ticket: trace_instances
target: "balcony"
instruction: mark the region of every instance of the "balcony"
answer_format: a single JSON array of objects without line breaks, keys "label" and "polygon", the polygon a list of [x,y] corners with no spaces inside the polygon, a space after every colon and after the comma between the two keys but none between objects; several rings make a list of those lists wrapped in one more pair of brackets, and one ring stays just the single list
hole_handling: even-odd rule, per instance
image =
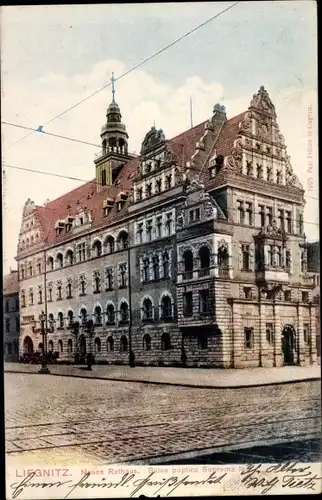
[{"label": "balcony", "polygon": [[210,274],[210,267],[206,267],[208,268],[203,268],[198,271],[198,274],[199,278],[209,276]]},{"label": "balcony", "polygon": [[285,283],[289,282],[289,275],[286,269],[282,268],[272,268],[267,268],[256,272],[256,277],[258,280],[265,281],[283,282]]},{"label": "balcony", "polygon": [[218,277],[224,277],[222,278],[229,277],[230,273],[229,273],[230,271],[228,267],[218,267]]},{"label": "balcony", "polygon": [[314,285],[314,276],[309,274],[305,274],[307,273],[301,275],[301,281],[303,285],[313,287]]},{"label": "balcony", "polygon": [[185,281],[193,279],[193,271],[185,271],[182,273],[182,277],[183,281]]}]

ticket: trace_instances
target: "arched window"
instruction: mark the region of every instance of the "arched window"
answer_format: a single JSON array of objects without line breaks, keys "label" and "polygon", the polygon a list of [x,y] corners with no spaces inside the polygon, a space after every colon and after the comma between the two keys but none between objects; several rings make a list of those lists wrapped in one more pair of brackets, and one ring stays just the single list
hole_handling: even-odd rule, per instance
[{"label": "arched window", "polygon": [[151,338],[149,334],[145,334],[143,338],[143,350],[147,351],[151,350]]},{"label": "arched window", "polygon": [[106,309],[106,323],[109,324],[114,324],[115,322],[115,309],[113,304],[108,304],[108,305]]},{"label": "arched window", "polygon": [[105,186],[106,184],[106,170],[104,169],[102,169],[101,174],[101,186]]},{"label": "arched window", "polygon": [[96,337],[95,340],[95,353],[100,353],[101,351],[101,342],[100,338]]},{"label": "arched window", "polygon": [[80,316],[81,322],[83,325],[87,322],[87,312],[86,308],[83,307],[80,312]]},{"label": "arched window", "polygon": [[66,253],[66,262],[68,266],[73,265],[74,261],[74,254],[72,250],[68,250]]},{"label": "arched window", "polygon": [[49,352],[53,352],[54,349],[53,342],[51,339],[48,343],[48,348]]},{"label": "arched window", "polygon": [[64,320],[63,313],[61,312],[59,312],[57,316],[58,322],[58,328],[63,329],[64,327]]},{"label": "arched window", "polygon": [[171,348],[171,344],[170,335],[166,332],[164,332],[161,337],[161,348],[163,351],[172,349]]},{"label": "arched window", "polygon": [[114,343],[113,336],[112,338],[111,336],[107,338],[107,351],[110,352],[114,351]]},{"label": "arched window", "polygon": [[67,314],[68,322],[68,327],[71,327],[73,323],[74,315],[72,310],[69,310]]},{"label": "arched window", "polygon": [[162,258],[163,278],[169,278],[169,255],[167,251],[163,253]]},{"label": "arched window", "polygon": [[107,150],[107,142],[105,138],[102,143],[102,150],[103,154],[106,154]]},{"label": "arched window", "polygon": [[25,271],[23,266],[21,266],[20,269],[20,279],[23,280],[25,279]]},{"label": "arched window", "polygon": [[153,280],[159,280],[160,275],[159,270],[159,257],[160,256],[156,255],[152,257],[152,261],[153,275]]},{"label": "arched window", "polygon": [[172,316],[172,309],[171,298],[168,296],[166,295],[162,298],[161,303],[161,318],[167,320],[165,319],[170,319]]},{"label": "arched window", "polygon": [[153,307],[152,302],[149,298],[145,298],[143,302],[143,306],[142,310],[143,316],[143,321],[148,321],[153,319]]},{"label": "arched window", "polygon": [[32,277],[33,275],[33,269],[32,262],[29,262],[28,267],[28,271],[29,277]]},{"label": "arched window", "polygon": [[125,142],[123,138],[120,138],[119,141],[119,149],[120,153],[124,154],[125,152],[126,154],[125,147]]},{"label": "arched window", "polygon": [[58,268],[62,268],[63,266],[63,255],[60,253],[58,253],[56,257],[56,260]]},{"label": "arched window", "polygon": [[222,246],[218,250],[218,266],[219,276],[228,276],[229,274],[229,257],[227,248]]},{"label": "arched window", "polygon": [[35,237],[31,236],[31,245],[35,244],[34,243],[34,238]]},{"label": "arched window", "polygon": [[129,308],[127,303],[126,302],[122,302],[120,306],[120,322],[123,323],[127,323],[129,320]]},{"label": "arched window", "polygon": [[67,350],[68,354],[72,354],[73,348],[73,343],[72,339],[69,339],[67,343]]},{"label": "arched window", "polygon": [[92,248],[93,252],[93,257],[100,257],[102,254],[102,245],[100,241],[98,240],[96,240],[93,244]]},{"label": "arched window", "polygon": [[128,349],[128,344],[127,337],[124,335],[123,335],[120,340],[120,348],[121,352],[126,352]]},{"label": "arched window", "polygon": [[26,296],[24,292],[22,292],[21,295],[21,307],[26,307]]},{"label": "arched window", "polygon": [[205,276],[210,274],[210,252],[208,248],[209,247],[201,247],[199,251],[200,269],[199,276]]},{"label": "arched window", "polygon": [[128,234],[126,231],[121,231],[118,237],[118,242],[117,240],[118,248],[119,250],[123,250],[127,248],[128,248],[129,241]]},{"label": "arched window", "polygon": [[95,325],[97,326],[101,326],[102,324],[102,311],[100,306],[98,304],[95,308],[94,313]]},{"label": "arched window", "polygon": [[48,317],[48,320],[51,328],[53,329],[54,327],[55,320],[54,318],[54,314],[52,313],[50,313]]},{"label": "arched window", "polygon": [[47,262],[48,270],[53,270],[54,268],[54,261],[53,257],[48,257]]},{"label": "arched window", "polygon": [[38,348],[41,352],[43,348],[43,343],[39,343]]},{"label": "arched window", "polygon": [[25,338],[23,344],[23,349],[24,353],[30,354],[34,351],[32,339],[28,336],[26,337]]},{"label": "arched window", "polygon": [[107,254],[113,253],[115,250],[115,241],[113,237],[112,236],[108,236],[105,241],[105,250]]},{"label": "arched window", "polygon": [[192,279],[193,275],[193,255],[191,250],[186,250],[183,255],[184,263],[184,270],[183,279]]},{"label": "arched window", "polygon": [[58,347],[59,353],[61,353],[62,355],[63,351],[63,342],[64,341],[60,340],[58,342]]}]

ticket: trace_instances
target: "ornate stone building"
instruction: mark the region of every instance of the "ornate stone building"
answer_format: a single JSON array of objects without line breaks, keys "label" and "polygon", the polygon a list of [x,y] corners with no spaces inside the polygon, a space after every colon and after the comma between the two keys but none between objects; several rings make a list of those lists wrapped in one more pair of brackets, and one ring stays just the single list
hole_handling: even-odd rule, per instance
[{"label": "ornate stone building", "polygon": [[4,356],[5,361],[18,361],[19,357],[19,344],[20,324],[19,301],[19,293],[18,272],[15,270],[11,270],[9,275],[4,276],[3,287],[3,302],[4,306],[3,323],[3,334]]},{"label": "ornate stone building", "polygon": [[128,135],[118,105],[113,101],[107,111],[107,120],[101,131],[102,150],[95,160],[96,179],[43,206],[36,206],[28,199],[24,209],[17,256],[19,272],[21,311],[20,352],[41,349],[39,314],[44,311],[47,316],[47,349],[57,351],[62,361],[72,361],[75,353],[83,356],[90,351],[95,352],[96,362],[127,363],[132,350],[137,364],[233,367],[260,366],[278,366],[295,363],[307,364],[316,362],[315,325],[312,303],[312,278],[307,271],[307,252],[304,230],[303,211],[305,203],[303,187],[293,172],[285,144],[277,123],[275,109],[265,89],[261,87],[251,100],[248,110],[228,121],[224,106],[215,105],[210,119],[170,140],[153,126],[143,140],[140,157],[128,154]]}]

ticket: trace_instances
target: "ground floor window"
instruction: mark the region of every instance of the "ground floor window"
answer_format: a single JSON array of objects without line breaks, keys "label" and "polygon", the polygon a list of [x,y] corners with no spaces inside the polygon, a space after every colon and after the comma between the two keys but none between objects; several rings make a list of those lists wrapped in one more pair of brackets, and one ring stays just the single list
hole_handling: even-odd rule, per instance
[{"label": "ground floor window", "polygon": [[248,328],[244,328],[244,343],[245,349],[252,349],[254,346],[254,339],[253,328],[246,327]]},{"label": "ground floor window", "polygon": [[267,323],[266,326],[266,339],[269,344],[272,345],[274,340],[274,333],[273,324],[271,323]]},{"label": "ground floor window", "polygon": [[147,351],[151,350],[151,339],[150,335],[146,334],[145,334],[143,338],[143,348],[146,352]]},{"label": "ground floor window", "polygon": [[161,348],[163,351],[171,349],[171,344],[170,335],[166,332],[165,331],[162,335],[161,340]]},{"label": "ground floor window", "polygon": [[208,347],[208,339],[206,335],[204,334],[200,334],[202,335],[198,336],[198,349],[201,350],[206,350]]},{"label": "ground floor window", "polygon": [[305,344],[309,344],[309,337],[310,325],[307,323],[306,322],[303,326],[303,330],[304,342]]}]

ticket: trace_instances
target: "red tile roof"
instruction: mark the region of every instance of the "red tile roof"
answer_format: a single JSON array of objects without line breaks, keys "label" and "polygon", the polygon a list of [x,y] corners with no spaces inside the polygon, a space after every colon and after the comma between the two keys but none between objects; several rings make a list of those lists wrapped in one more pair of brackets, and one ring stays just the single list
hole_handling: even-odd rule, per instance
[{"label": "red tile roof", "polygon": [[3,294],[6,295],[13,294],[17,294],[19,293],[18,272],[16,271],[11,271],[11,273],[7,275],[4,276],[3,285]]},{"label": "red tile roof", "polygon": [[[50,244],[63,241],[71,235],[63,233],[58,237],[56,235],[55,225],[58,220],[65,219],[68,215],[75,216],[79,207],[86,209],[91,212],[92,227],[97,227],[109,225],[116,222],[124,216],[130,203],[129,199],[121,210],[117,212],[117,203],[114,204],[108,216],[104,218],[102,203],[107,198],[116,198],[120,192],[129,193],[133,182],[133,179],[139,168],[139,156],[127,162],[123,167],[113,186],[106,187],[101,192],[97,193],[96,188],[96,180],[94,179],[48,203],[44,206],[36,206],[36,212],[44,231],[45,242]],[[204,134],[206,120],[198,125],[178,135],[167,142],[173,152],[178,157],[178,162],[181,167],[185,166],[195,152],[196,144]],[[226,122],[220,134],[215,147],[218,153],[225,155],[229,154],[234,141],[237,137],[239,128],[238,127],[239,123],[243,118],[244,112]]]}]

